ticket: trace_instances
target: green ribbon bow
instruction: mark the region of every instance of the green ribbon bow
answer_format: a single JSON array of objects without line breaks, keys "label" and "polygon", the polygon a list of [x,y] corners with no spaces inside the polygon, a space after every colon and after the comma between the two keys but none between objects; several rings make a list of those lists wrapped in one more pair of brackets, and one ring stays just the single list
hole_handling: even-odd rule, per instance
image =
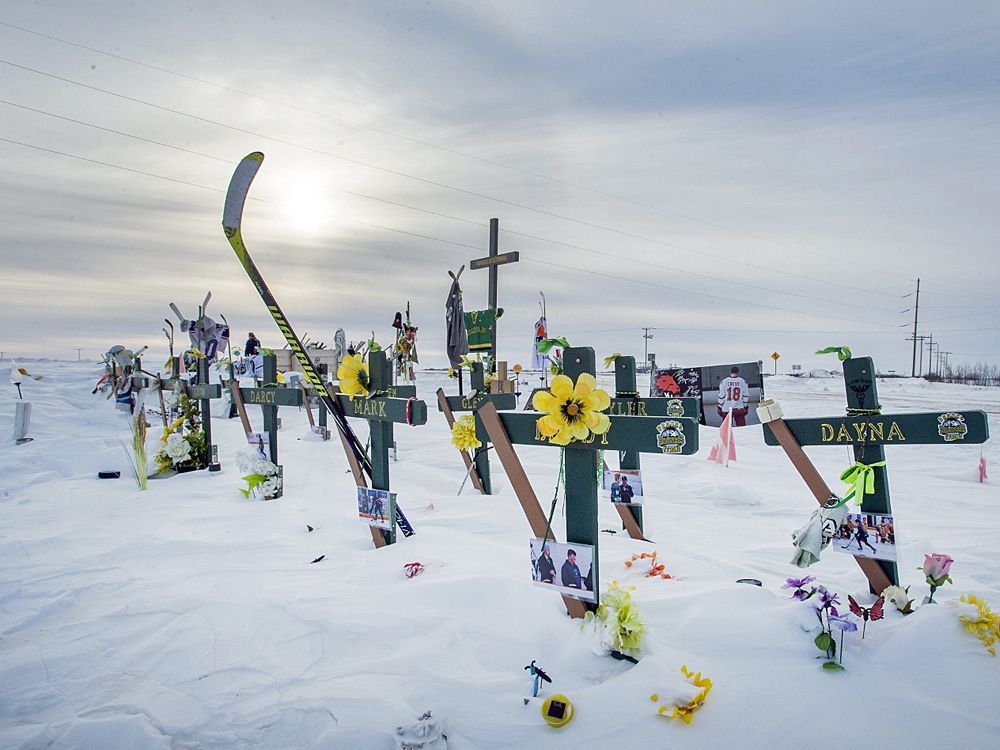
[{"label": "green ribbon bow", "polygon": [[830,354],[832,353],[837,354],[839,360],[842,362],[850,359],[852,355],[850,348],[846,346],[830,346],[817,350],[814,354]]},{"label": "green ribbon bow", "polygon": [[603,363],[605,368],[611,367],[616,360],[618,358],[622,356],[619,352],[615,352],[615,353],[603,359]]},{"label": "green ribbon bow", "polygon": [[873,494],[875,484],[874,467],[885,467],[886,463],[884,460],[867,465],[861,462],[857,462],[842,473],[840,479],[845,483],[852,486],[837,507],[844,504],[849,500],[853,498],[858,505],[862,504],[864,494]]}]

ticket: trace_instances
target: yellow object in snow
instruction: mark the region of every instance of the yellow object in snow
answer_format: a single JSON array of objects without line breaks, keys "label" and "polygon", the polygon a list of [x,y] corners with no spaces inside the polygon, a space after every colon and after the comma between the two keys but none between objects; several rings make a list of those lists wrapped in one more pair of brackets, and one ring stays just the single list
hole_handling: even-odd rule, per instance
[{"label": "yellow object in snow", "polygon": [[574,713],[574,709],[573,705],[565,695],[559,694],[555,694],[546,698],[543,703],[541,709],[542,716],[548,725],[554,728],[559,728],[564,726],[572,720]]}]

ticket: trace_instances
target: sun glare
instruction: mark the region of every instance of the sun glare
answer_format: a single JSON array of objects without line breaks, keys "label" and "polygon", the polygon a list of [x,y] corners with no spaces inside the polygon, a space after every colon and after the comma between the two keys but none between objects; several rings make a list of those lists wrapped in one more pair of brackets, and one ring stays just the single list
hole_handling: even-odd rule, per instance
[{"label": "sun glare", "polygon": [[282,204],[285,215],[298,231],[308,232],[318,230],[326,221],[329,207],[322,202],[319,189],[304,186],[294,185],[289,187]]}]

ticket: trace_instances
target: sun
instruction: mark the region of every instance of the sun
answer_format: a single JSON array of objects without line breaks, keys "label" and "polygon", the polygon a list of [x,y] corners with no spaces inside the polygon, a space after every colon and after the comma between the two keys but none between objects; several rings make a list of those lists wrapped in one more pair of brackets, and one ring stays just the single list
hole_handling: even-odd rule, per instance
[{"label": "sun", "polygon": [[299,231],[308,232],[316,231],[326,223],[328,209],[321,199],[317,189],[299,185],[292,185],[288,189],[282,201],[282,207],[287,218]]}]

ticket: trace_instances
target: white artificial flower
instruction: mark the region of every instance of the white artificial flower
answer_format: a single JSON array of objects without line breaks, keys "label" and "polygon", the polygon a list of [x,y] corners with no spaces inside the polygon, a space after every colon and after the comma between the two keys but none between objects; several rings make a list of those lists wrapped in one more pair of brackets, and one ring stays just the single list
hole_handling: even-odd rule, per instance
[{"label": "white artificial flower", "polygon": [[260,484],[258,488],[265,497],[274,495],[281,488],[281,478],[274,476],[272,476]]},{"label": "white artificial flower", "polygon": [[191,447],[189,442],[181,435],[177,433],[172,433],[168,436],[164,451],[171,460],[174,465],[179,464],[191,459]]},{"label": "white artificial flower", "polygon": [[251,472],[266,477],[273,476],[277,470],[275,464],[258,456],[254,458],[251,467]]},{"label": "white artificial flower", "polygon": [[244,449],[237,452],[235,460],[240,471],[247,474],[252,473],[253,462],[257,457],[256,451],[252,451],[248,449]]}]

